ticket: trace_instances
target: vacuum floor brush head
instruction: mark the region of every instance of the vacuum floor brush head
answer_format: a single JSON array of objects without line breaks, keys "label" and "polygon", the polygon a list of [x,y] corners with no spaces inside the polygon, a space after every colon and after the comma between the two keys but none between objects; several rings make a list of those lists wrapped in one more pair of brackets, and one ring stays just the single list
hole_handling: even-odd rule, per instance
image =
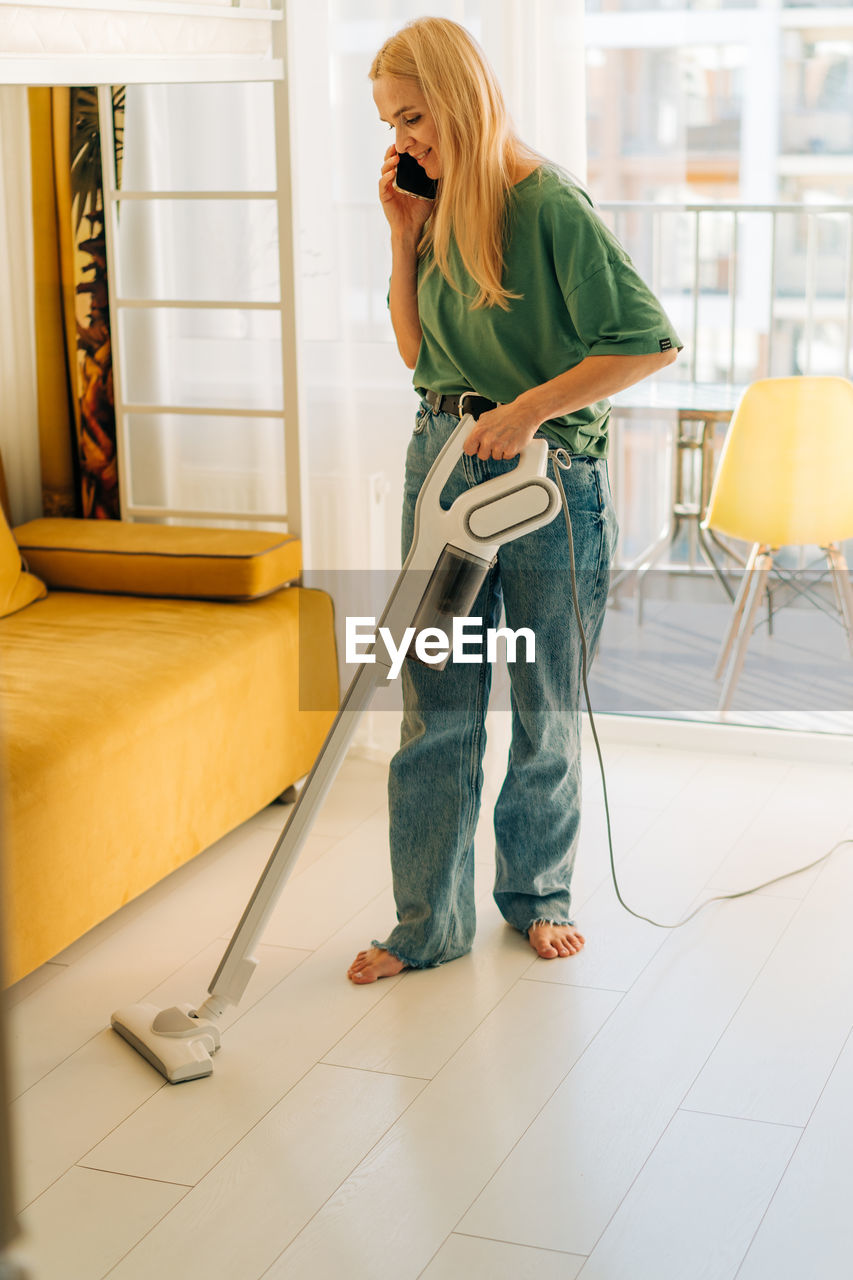
[{"label": "vacuum floor brush head", "polygon": [[160,1010],[152,1004],[140,1003],[124,1007],[112,1014],[111,1026],[120,1035],[164,1076],[167,1081],[174,1084],[207,1076],[213,1072],[212,1055],[219,1049],[221,1042],[219,1029],[215,1024],[198,1016],[190,1004]]}]

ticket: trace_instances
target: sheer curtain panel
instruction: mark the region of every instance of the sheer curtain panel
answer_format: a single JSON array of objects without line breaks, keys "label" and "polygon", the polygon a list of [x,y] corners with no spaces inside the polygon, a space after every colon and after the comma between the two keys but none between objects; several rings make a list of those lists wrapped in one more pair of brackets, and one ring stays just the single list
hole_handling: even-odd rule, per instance
[{"label": "sheer curtain panel", "polygon": [[0,444],[15,524],[42,515],[37,403],[33,293],[33,260],[29,120],[26,87],[0,85],[0,296],[3,300],[0,334]]}]

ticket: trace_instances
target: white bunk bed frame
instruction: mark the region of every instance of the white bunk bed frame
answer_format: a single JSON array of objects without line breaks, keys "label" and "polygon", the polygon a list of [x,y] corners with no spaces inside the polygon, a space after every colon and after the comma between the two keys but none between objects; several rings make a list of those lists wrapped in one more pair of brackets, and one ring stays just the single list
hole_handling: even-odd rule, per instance
[{"label": "white bunk bed frame", "polygon": [[[308,560],[306,494],[300,428],[304,418],[297,357],[299,338],[294,184],[291,159],[291,112],[287,69],[289,22],[287,0],[91,0],[25,0],[24,4],[0,0],[0,84],[31,86],[98,85],[112,342],[112,360],[122,518],[225,520],[260,524],[285,523],[290,532],[302,538],[304,559]],[[122,84],[250,82],[267,81],[273,84],[277,186],[268,191],[136,191],[116,189],[111,86]],[[117,216],[121,200],[212,199],[275,200],[278,214],[280,301],[257,303],[222,298],[212,301],[123,298],[115,292],[119,278]],[[281,311],[283,408],[248,409],[127,403],[123,393],[123,357],[119,311],[128,306]],[[128,415],[151,414],[269,418],[281,420],[284,442],[286,511],[217,511],[133,504],[129,465]]]}]

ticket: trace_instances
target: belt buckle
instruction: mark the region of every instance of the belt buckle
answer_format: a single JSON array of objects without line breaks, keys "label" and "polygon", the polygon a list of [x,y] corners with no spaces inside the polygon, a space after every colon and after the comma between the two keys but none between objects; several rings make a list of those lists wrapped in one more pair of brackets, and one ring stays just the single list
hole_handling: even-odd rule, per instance
[{"label": "belt buckle", "polygon": [[465,391],[459,395],[459,414],[460,420],[464,415],[464,402],[467,397],[472,397],[479,398],[475,392],[471,391]]}]

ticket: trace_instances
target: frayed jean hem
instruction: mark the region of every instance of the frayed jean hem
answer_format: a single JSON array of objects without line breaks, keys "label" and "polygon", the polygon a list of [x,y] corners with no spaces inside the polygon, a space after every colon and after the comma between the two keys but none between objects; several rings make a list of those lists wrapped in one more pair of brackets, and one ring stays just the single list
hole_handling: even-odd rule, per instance
[{"label": "frayed jean hem", "polygon": [[542,924],[562,927],[563,926],[575,928],[574,922],[569,920],[560,920],[549,918],[535,918],[523,931],[524,935],[528,936],[530,931],[534,926]]},{"label": "frayed jean hem", "polygon": [[407,968],[414,969],[419,969],[437,966],[441,961],[436,961],[426,964],[414,961],[398,950],[387,945],[387,943],[376,940],[372,940],[370,945],[378,949],[386,951],[395,958],[401,961]]}]

